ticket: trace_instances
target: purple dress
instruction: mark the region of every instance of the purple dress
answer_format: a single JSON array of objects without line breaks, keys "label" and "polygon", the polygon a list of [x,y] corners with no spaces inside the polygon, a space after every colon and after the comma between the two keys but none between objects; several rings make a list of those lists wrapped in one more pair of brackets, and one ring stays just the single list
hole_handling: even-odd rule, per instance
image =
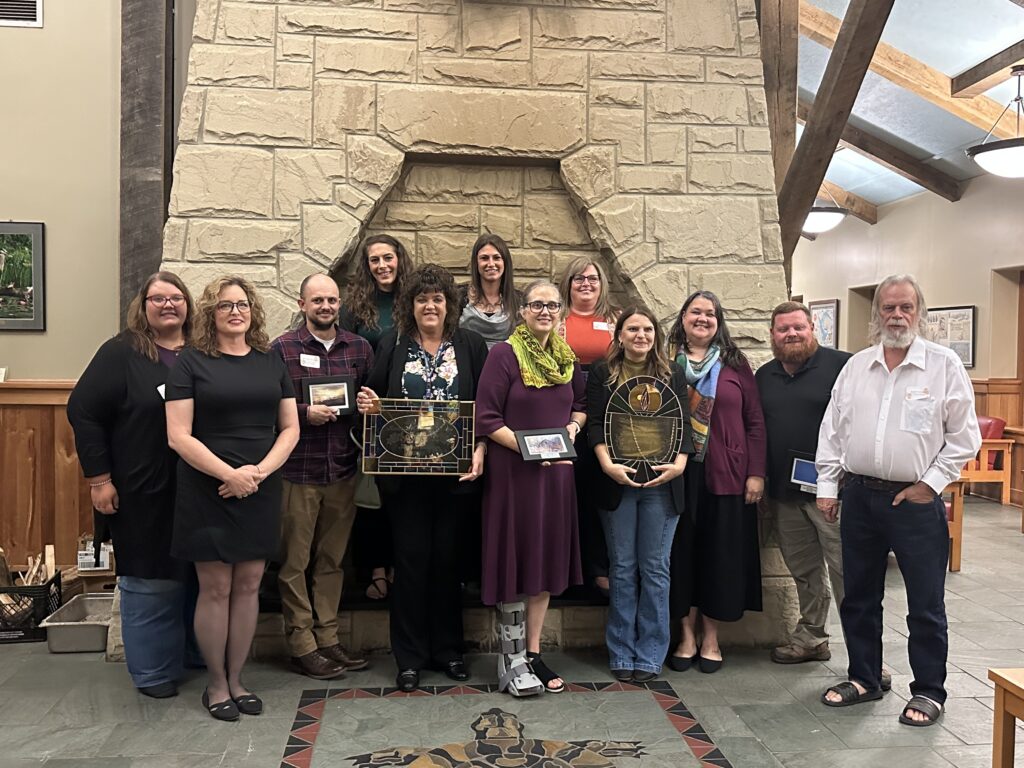
[{"label": "purple dress", "polygon": [[[524,462],[519,454],[489,440],[484,479],[482,557],[482,601],[488,605],[515,600],[519,595],[560,594],[569,586],[582,583],[573,465],[565,464],[542,466],[540,462]],[[489,353],[479,381],[476,404],[476,435],[487,436],[503,426],[516,430],[563,427],[569,423],[572,411],[585,412],[585,382],[578,364],[570,383],[542,388],[525,387],[511,344],[499,343]]]}]

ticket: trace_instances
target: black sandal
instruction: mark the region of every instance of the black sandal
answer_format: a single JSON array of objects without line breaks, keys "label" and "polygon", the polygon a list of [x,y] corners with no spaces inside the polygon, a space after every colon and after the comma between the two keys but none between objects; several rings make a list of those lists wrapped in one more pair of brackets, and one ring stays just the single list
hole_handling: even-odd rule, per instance
[{"label": "black sandal", "polygon": [[209,700],[208,690],[204,690],[201,701],[203,706],[207,709],[210,715],[215,719],[227,722],[233,722],[239,720],[239,711],[234,701],[231,698],[221,702],[211,704]]},{"label": "black sandal", "polygon": [[263,702],[257,695],[251,693],[232,698],[239,712],[243,714],[255,716],[262,714],[263,710]]},{"label": "black sandal", "polygon": [[[938,720],[942,713],[943,709],[941,705],[923,696],[915,695],[910,699],[899,717],[899,722],[903,724],[918,727],[926,727],[934,725]],[[911,719],[908,715],[909,710],[914,710],[926,716],[927,719],[918,721]]]},{"label": "black sandal", "polygon": [[561,679],[559,675],[553,672],[543,661],[540,653],[531,653],[529,651],[526,655],[528,662],[533,672],[541,682],[546,692],[553,693],[560,693],[564,691],[566,686],[563,680],[558,686],[553,687],[549,685],[552,681]]},{"label": "black sandal", "polygon": [[[861,693],[852,681],[846,681],[830,687],[821,695],[821,702],[830,707],[844,707],[865,702],[878,700],[882,698],[884,692],[880,689]],[[837,702],[829,700],[826,695],[831,692],[835,693],[840,696],[841,700]]]}]

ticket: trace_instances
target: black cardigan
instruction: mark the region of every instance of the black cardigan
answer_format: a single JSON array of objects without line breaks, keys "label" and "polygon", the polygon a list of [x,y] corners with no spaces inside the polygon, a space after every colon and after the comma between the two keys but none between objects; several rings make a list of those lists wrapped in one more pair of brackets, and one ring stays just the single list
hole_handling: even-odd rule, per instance
[{"label": "black cardigan", "polygon": [[[607,364],[603,359],[592,364],[587,381],[587,431],[588,443],[592,448],[606,443],[604,431],[605,413],[614,388],[607,383],[609,372]],[[693,447],[688,402],[688,387],[683,368],[671,361],[671,376],[669,385],[680,401],[684,427],[684,432],[681,453],[693,453]],[[594,495],[598,507],[605,510],[615,510],[621,502],[624,486],[619,484],[602,471],[598,471],[597,490]],[[685,508],[685,497],[684,472],[668,483],[676,514],[682,514]]]}]

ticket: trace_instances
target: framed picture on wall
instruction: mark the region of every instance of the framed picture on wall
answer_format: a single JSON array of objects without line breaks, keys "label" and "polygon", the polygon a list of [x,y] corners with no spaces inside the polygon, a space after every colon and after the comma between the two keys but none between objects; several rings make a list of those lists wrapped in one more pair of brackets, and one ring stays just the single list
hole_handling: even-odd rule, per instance
[{"label": "framed picture on wall", "polygon": [[834,299],[808,302],[808,306],[813,323],[815,336],[822,347],[838,348],[839,314],[839,299]]},{"label": "framed picture on wall", "polygon": [[0,331],[11,330],[45,330],[44,249],[43,234],[44,224],[37,223],[0,222]]},{"label": "framed picture on wall", "polygon": [[960,358],[966,368],[973,368],[975,364],[974,354],[976,327],[976,306],[958,306],[929,308],[927,322],[928,337],[934,342],[952,349]]}]

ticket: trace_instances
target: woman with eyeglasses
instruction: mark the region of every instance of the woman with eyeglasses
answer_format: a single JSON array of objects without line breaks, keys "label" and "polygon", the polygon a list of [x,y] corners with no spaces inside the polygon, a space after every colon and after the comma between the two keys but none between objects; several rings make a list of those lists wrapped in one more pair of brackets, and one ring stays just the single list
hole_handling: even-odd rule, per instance
[{"label": "woman with eyeglasses", "polygon": [[541,634],[550,596],[582,582],[577,527],[573,467],[570,461],[524,462],[515,433],[519,430],[565,428],[569,437],[577,446],[584,441],[576,439],[586,424],[584,379],[575,355],[556,331],[562,305],[557,287],[546,280],[536,280],[525,289],[520,314],[522,320],[507,341],[492,348],[481,377],[476,406],[476,435],[490,437],[489,457],[484,489],[482,602],[498,606],[501,644],[498,660],[499,689],[517,697],[565,691],[565,683],[541,658]]},{"label": "woman with eyeglasses", "polygon": [[[586,256],[575,259],[567,265],[560,282],[560,292],[567,309],[560,333],[573,350],[587,375],[590,365],[604,358],[613,338],[613,329],[619,313],[611,300],[606,274],[598,262]],[[587,441],[581,441],[575,466],[575,476],[584,572],[588,581],[604,598],[609,596],[608,557],[604,534],[597,508],[595,489],[602,478],[602,472],[596,458]]]},{"label": "woman with eyeglasses", "polygon": [[163,699],[177,694],[177,683],[182,676],[186,636],[184,599],[187,563],[171,557],[176,455],[168,448],[163,392],[168,376],[191,337],[194,315],[191,294],[175,273],[160,271],[148,277],[128,307],[125,330],[102,345],[78,381],[68,401],[67,413],[74,432],[78,457],[89,486],[93,509],[104,518],[115,547],[122,632],[128,671],[140,694]]},{"label": "woman with eyeglasses", "polygon": [[240,677],[254,637],[259,608],[258,591],[267,559],[279,554],[281,502],[281,480],[278,472],[299,440],[299,428],[296,401],[291,380],[281,356],[270,351],[263,308],[252,285],[242,277],[228,276],[209,283],[198,302],[194,345],[183,352],[166,385],[167,434],[171,448],[180,455],[172,548],[174,556],[194,562],[200,583],[195,618],[195,633],[208,670],[208,684],[201,701],[213,719],[238,720],[239,714],[258,715],[264,710],[262,700],[245,687]]},{"label": "woman with eyeglasses", "polygon": [[[387,234],[367,236],[357,248],[357,266],[346,293],[339,315],[339,326],[366,339],[376,352],[380,339],[394,327],[394,304],[412,267],[412,260],[402,242]],[[392,566],[391,533],[385,510],[358,507],[352,534],[354,562],[361,579],[370,574],[365,593],[370,600],[381,600],[387,598],[393,578]]]}]

